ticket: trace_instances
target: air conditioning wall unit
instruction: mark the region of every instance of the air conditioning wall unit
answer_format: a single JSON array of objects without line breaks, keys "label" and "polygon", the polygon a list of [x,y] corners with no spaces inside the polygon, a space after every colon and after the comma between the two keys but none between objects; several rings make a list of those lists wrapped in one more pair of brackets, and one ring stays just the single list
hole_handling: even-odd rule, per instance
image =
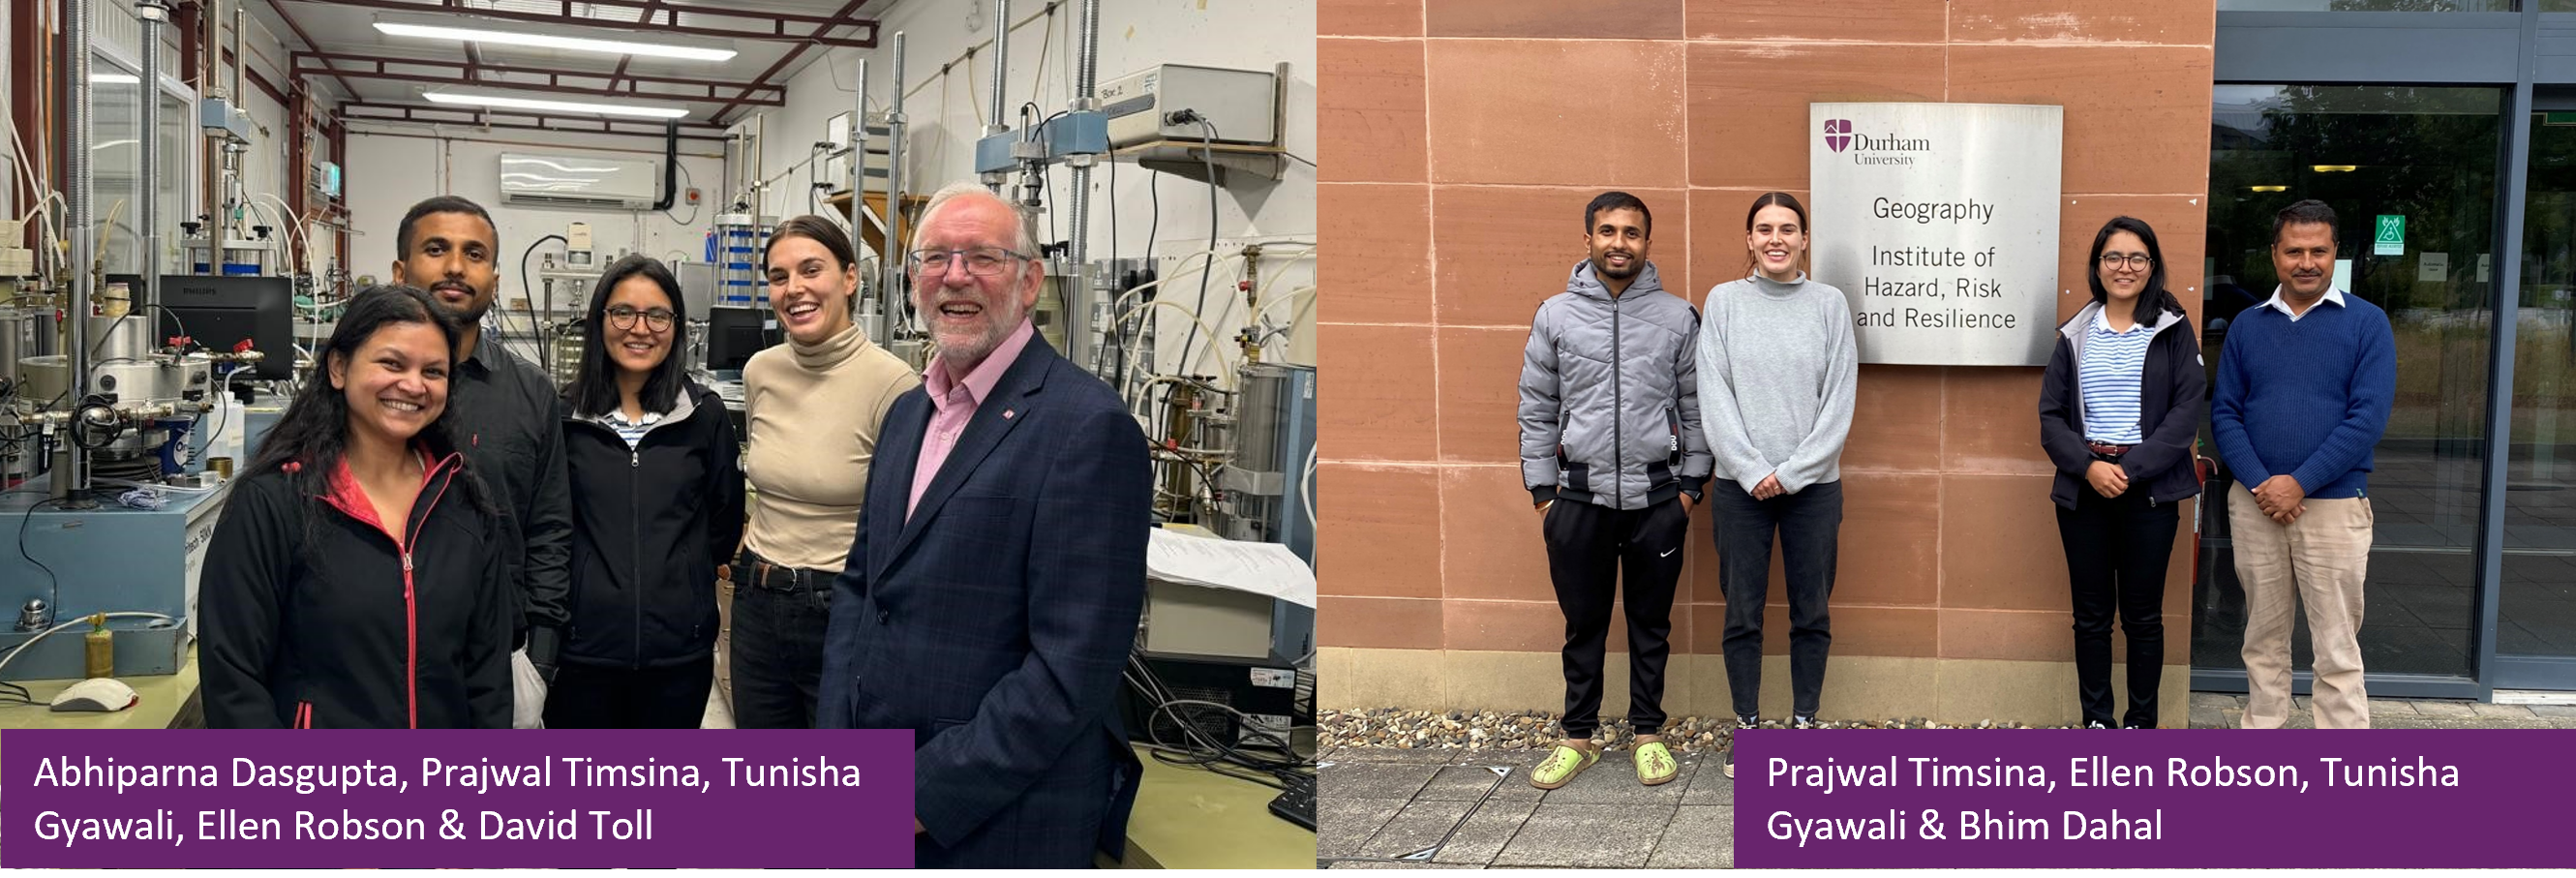
[{"label": "air conditioning wall unit", "polygon": [[525,207],[629,210],[648,209],[656,202],[660,176],[659,163],[653,160],[503,152],[499,158],[501,203]]}]

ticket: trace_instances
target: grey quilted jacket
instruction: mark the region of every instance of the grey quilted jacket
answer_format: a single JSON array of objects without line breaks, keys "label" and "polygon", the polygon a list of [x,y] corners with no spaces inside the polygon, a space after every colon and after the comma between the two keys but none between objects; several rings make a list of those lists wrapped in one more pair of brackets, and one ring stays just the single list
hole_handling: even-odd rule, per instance
[{"label": "grey quilted jacket", "polygon": [[1713,467],[1700,423],[1694,346],[1700,317],[1687,300],[1664,291],[1651,261],[1615,300],[1598,280],[1589,260],[1576,264],[1564,292],[1541,303],[1534,318],[1520,381],[1518,415],[1524,480],[1535,500],[1566,499],[1622,510],[1642,509],[1686,490],[1697,497]]}]

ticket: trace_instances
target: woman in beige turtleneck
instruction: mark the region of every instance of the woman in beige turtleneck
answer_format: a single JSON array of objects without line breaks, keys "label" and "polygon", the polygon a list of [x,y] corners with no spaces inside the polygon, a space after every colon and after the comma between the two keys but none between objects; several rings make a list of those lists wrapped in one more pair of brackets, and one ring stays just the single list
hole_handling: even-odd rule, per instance
[{"label": "woman in beige turtleneck", "polygon": [[736,559],[729,673],[735,722],[739,728],[812,728],[831,588],[852,546],[880,424],[896,397],[921,383],[912,368],[868,339],[850,318],[857,274],[851,242],[835,223],[809,214],[781,224],[764,249],[769,301],[789,341],[754,354],[743,370],[749,446],[743,469],[755,492],[742,554]]}]

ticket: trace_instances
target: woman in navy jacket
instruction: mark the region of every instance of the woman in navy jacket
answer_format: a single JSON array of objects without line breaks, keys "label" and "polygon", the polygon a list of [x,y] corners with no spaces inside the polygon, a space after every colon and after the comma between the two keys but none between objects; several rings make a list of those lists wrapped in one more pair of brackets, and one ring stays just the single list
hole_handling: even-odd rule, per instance
[{"label": "woman in navy jacket", "polygon": [[[2098,232],[2087,261],[2092,302],[2061,326],[2039,399],[2042,445],[2058,469],[2052,493],[2069,566],[2081,711],[2087,728],[2153,728],[2158,718],[2158,685],[2165,661],[2161,608],[2170,555],[2179,521],[2176,503],[2201,491],[2192,449],[2202,415],[2206,380],[2190,318],[2165,286],[2167,275],[2155,234],[2145,222],[2126,216],[2113,218]],[[2127,639],[2127,703],[2125,715],[2115,717],[2110,682],[2112,620],[2115,613]]]},{"label": "woman in navy jacket", "polygon": [[445,427],[448,375],[459,329],[422,291],[409,287],[374,287],[353,298],[309,377],[232,490],[203,566],[199,602],[205,714],[213,728],[508,728],[511,723],[510,657],[518,598],[502,561],[502,522],[484,487],[449,441]]},{"label": "woman in navy jacket", "polygon": [[744,522],[744,490],[736,431],[720,398],[685,376],[686,311],[679,283],[667,267],[648,256],[627,256],[608,266],[591,296],[581,363],[566,396],[565,445],[568,475],[576,502],[572,565],[571,627],[546,712],[547,725],[560,728],[697,728],[709,699],[719,621],[715,585],[717,567],[738,545]]}]

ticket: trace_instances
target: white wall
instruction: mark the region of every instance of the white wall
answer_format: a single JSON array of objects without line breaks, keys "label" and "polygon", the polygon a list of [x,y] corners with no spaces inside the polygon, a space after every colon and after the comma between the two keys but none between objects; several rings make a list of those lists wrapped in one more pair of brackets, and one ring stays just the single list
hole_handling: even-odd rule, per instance
[{"label": "white wall", "polygon": [[[505,300],[520,288],[519,259],[529,245],[547,234],[563,234],[571,222],[589,223],[600,265],[619,252],[638,252],[664,259],[700,259],[713,208],[701,204],[691,225],[693,207],[676,198],[670,212],[543,209],[502,205],[498,191],[499,155],[504,152],[593,155],[661,162],[663,145],[659,137],[576,135],[509,129],[481,132],[466,127],[353,123],[348,137],[350,156],[344,179],[354,226],[360,234],[352,240],[352,274],[388,281],[396,250],[395,231],[403,214],[417,201],[446,193],[472,199],[493,214],[502,249],[500,267]],[[710,142],[683,140],[679,186],[704,188],[720,174],[721,163]],[[561,244],[549,242],[540,252],[561,252]],[[532,273],[541,260],[530,258]]]},{"label": "white wall", "polygon": [[[877,49],[834,49],[787,81],[787,106],[768,111],[764,163],[772,176],[806,158],[811,143],[823,137],[827,118],[853,108],[857,58],[869,57],[871,108],[882,109],[891,97],[892,34],[906,32],[909,189],[926,194],[948,181],[972,178],[972,144],[983,135],[979,113],[989,109],[993,56],[988,45],[971,60],[958,60],[967,48],[992,38],[993,4],[903,0],[875,13],[882,23]],[[1315,156],[1314,4],[1233,0],[1102,0],[1097,81],[1104,82],[1160,62],[1265,70],[1281,60],[1290,64],[1283,146],[1308,160]],[[1117,168],[1114,215],[1107,167],[1093,170],[1089,259],[1110,258],[1111,221],[1116,220],[1117,257],[1143,256],[1149,228],[1154,228],[1158,259],[1207,248],[1209,188],[1200,182],[1151,174],[1128,162]],[[1219,249],[1230,252],[1246,240],[1316,240],[1315,168],[1292,160],[1282,181],[1256,183],[1236,182],[1217,193]],[[1032,99],[1048,114],[1067,107],[1074,83],[1077,3],[1063,3],[1052,18],[1042,17],[1012,32],[1005,98],[1013,107]],[[1311,298],[1270,313],[1299,312],[1301,326],[1269,356],[1313,364]],[[1219,333],[1231,334],[1243,315],[1224,313],[1236,268],[1220,262],[1209,296],[1210,319]],[[763,212],[787,217],[804,212],[801,173],[763,199]],[[1273,293],[1313,284],[1310,253],[1280,277]],[[1059,166],[1050,173],[1051,207],[1068,204],[1069,170]],[[1194,372],[1216,372],[1234,359],[1230,351],[1195,364]],[[1039,12],[1044,3],[1022,0],[1011,11],[1015,21]],[[1187,321],[1166,322],[1165,343],[1177,343]],[[1151,186],[1160,183],[1160,224],[1152,225]],[[1174,283],[1188,305],[1198,290]],[[1270,248],[1277,255],[1304,247]],[[970,11],[981,26],[968,30]],[[940,67],[954,62],[943,83]],[[1179,320],[1170,308],[1155,313]]]}]

